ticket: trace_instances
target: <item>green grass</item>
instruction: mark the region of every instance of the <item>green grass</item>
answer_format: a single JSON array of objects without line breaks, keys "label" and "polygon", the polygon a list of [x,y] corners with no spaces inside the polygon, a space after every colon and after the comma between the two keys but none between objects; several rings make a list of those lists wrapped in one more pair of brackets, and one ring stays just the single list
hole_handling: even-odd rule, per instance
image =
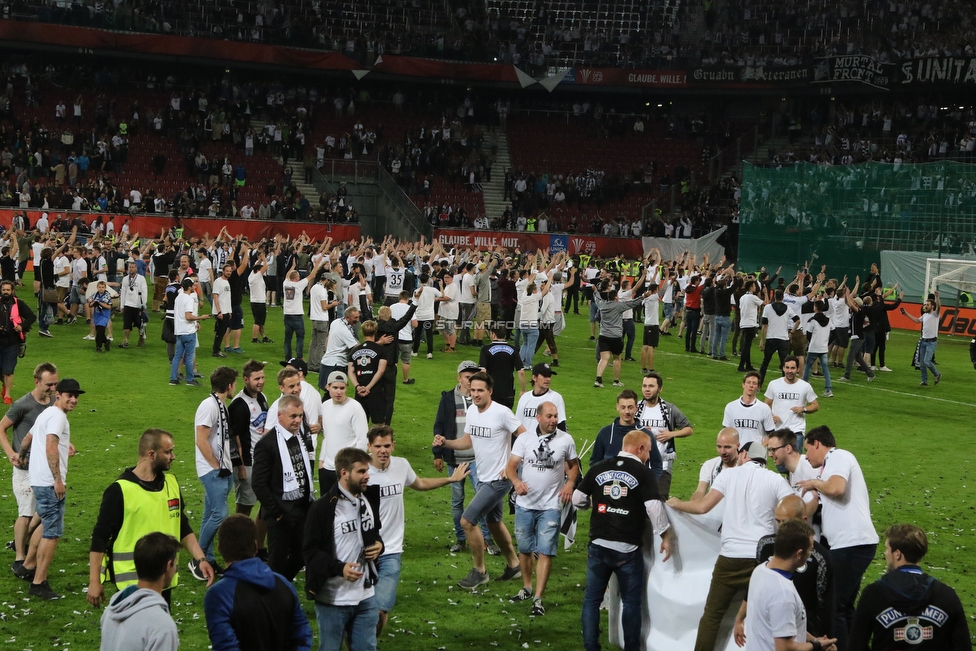
[{"label": "green grass", "polygon": [[[155,314],[147,346],[95,356],[84,325],[51,328],[56,338],[48,341],[33,335],[16,375],[15,396],[30,390],[33,365],[48,360],[58,363],[61,377],[77,377],[86,391],[70,418],[77,455],[70,460],[65,531],[51,571],[50,584],[66,598],[52,604],[27,599],[26,585],[8,573],[0,582],[0,637],[9,649],[48,648],[93,649],[99,645],[99,614],[85,602],[90,536],[103,490],[127,466],[135,464],[137,439],[146,427],[164,427],[175,434],[177,459],[172,468],[180,479],[195,530],[202,511],[202,490],[194,469],[192,418],[207,389],[168,386],[168,365]],[[968,613],[974,612],[976,583],[969,547],[974,544],[973,464],[974,371],[968,360],[968,339],[942,337],[937,354],[945,379],[938,387],[918,388],[919,374],[909,366],[916,335],[896,331],[889,342],[888,365],[894,369],[869,386],[858,373],[851,384],[835,384],[835,399],[821,399],[821,410],[808,418],[810,425],[829,424],[841,446],[856,453],[868,481],[874,521],[879,531],[896,522],[916,522],[929,532],[931,550],[924,564],[933,574],[956,588]],[[483,648],[581,648],[579,617],[584,580],[588,517],[582,515],[577,545],[556,558],[543,618],[528,618],[530,603],[511,605],[506,598],[518,589],[517,583],[491,584],[475,595],[454,586],[471,566],[468,555],[451,556],[447,549],[452,540],[449,487],[428,493],[407,492],[406,548],[398,600],[380,648],[421,650]],[[685,354],[677,337],[663,338],[655,366],[665,376],[664,398],[677,404],[693,423],[696,435],[681,442],[672,492],[686,498],[695,488],[700,462],[714,455],[714,441],[726,403],[740,395],[740,376],[734,365]],[[459,346],[458,354],[416,360],[411,371],[418,383],[399,389],[394,424],[398,439],[397,453],[409,459],[420,476],[435,475],[429,449],[439,392],[453,386],[458,361],[477,357],[477,350]],[[593,389],[595,364],[585,316],[570,317],[567,330],[559,339],[561,367],[551,386],[566,397],[571,432],[580,445],[613,419],[615,388]],[[173,608],[185,650],[209,647],[202,611],[203,587],[183,569]],[[260,346],[242,344],[248,355],[226,359],[239,367],[251,356],[272,363],[272,377],[282,356],[281,310],[269,311],[269,335],[279,343]],[[15,509],[10,487],[10,465],[0,465],[0,495],[4,497],[3,524],[10,540]],[[623,381],[639,391],[639,364],[624,363]],[[880,554],[864,580],[873,582],[885,569]],[[206,354],[198,363],[207,375],[219,362]],[[489,573],[500,573],[502,560],[488,557]],[[212,332],[209,322],[203,330],[204,351]],[[267,393],[272,400],[278,394],[271,380]],[[116,317],[116,340],[121,341],[121,321]],[[314,611],[306,601],[306,609],[314,623]]]}]

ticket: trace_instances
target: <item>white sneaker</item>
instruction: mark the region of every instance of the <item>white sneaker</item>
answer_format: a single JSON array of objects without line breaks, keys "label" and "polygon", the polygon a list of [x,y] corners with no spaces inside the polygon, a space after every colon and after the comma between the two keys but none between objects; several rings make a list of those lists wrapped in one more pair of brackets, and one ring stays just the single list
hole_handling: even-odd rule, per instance
[{"label": "white sneaker", "polygon": [[87,340],[91,341],[95,340],[95,336],[91,335],[85,335],[87,336],[83,337],[83,340]]},{"label": "white sneaker", "polygon": [[879,368],[873,365],[868,368],[873,371],[877,371],[878,369]]},{"label": "white sneaker", "polygon": [[882,366],[879,370],[885,372],[893,372],[891,371],[893,370],[886,366]]},{"label": "white sneaker", "polygon": [[426,357],[428,359],[433,359],[433,355],[430,353],[428,353]]}]

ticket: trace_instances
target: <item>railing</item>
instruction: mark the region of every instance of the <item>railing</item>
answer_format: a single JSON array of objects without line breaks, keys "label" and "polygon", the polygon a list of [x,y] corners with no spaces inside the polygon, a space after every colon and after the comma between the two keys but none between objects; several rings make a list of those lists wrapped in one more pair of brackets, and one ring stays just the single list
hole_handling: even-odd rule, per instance
[{"label": "railing", "polygon": [[379,164],[373,161],[346,159],[339,159],[325,159],[323,166],[319,171],[324,180],[332,184],[339,182],[368,183],[377,183]]},{"label": "railing", "polygon": [[422,213],[388,172],[377,164],[377,175],[378,187],[390,202],[393,213],[392,217],[397,219],[411,231],[415,240],[422,236],[431,239],[433,232],[433,228],[424,217]]}]

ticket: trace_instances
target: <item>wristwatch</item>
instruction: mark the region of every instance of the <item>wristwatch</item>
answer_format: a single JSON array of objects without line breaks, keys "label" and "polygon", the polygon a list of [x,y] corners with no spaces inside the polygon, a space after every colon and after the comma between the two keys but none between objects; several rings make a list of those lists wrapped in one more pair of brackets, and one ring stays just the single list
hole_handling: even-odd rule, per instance
[{"label": "wristwatch", "polygon": [[814,639],[810,642],[812,646],[812,651],[821,651],[822,647],[822,643],[818,639]]}]

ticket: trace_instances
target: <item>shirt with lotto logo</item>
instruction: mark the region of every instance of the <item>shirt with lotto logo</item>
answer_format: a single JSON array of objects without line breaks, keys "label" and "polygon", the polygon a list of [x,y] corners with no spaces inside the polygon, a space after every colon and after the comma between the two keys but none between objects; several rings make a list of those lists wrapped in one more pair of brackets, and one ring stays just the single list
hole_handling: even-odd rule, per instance
[{"label": "shirt with lotto logo", "polygon": [[638,547],[642,545],[644,525],[648,517],[644,502],[660,498],[657,488],[657,481],[652,471],[638,460],[628,456],[620,456],[607,459],[591,466],[577,490],[591,497],[592,509],[590,524],[590,539],[597,545],[599,540],[611,543],[619,543]]},{"label": "shirt with lotto logo", "polygon": [[566,480],[566,463],[578,458],[574,441],[568,433],[558,429],[548,435],[541,434],[537,427],[517,437],[511,454],[522,459],[520,478],[528,486],[528,494],[516,496],[516,506],[530,510],[551,510],[560,508],[559,492]]},{"label": "shirt with lotto logo", "polygon": [[384,543],[383,555],[398,554],[403,553],[405,513],[403,495],[405,488],[410,486],[418,479],[408,460],[397,457],[391,457],[389,466],[384,470],[380,470],[371,464],[369,468],[369,484],[379,486],[380,494],[380,534]]},{"label": "shirt with lotto logo", "polygon": [[731,402],[726,406],[723,419],[723,427],[732,427],[738,431],[740,446],[753,441],[762,441],[765,436],[776,429],[770,408],[762,401],[756,400],[750,404],[744,404],[740,398]]},{"label": "shirt with lotto logo", "polygon": [[519,399],[514,412],[528,432],[534,431],[538,424],[536,417],[537,411],[540,405],[545,402],[552,402],[557,408],[557,423],[565,423],[567,419],[565,404],[563,397],[557,392],[551,389],[537,396],[534,391],[525,392]]},{"label": "shirt with lotto logo", "polygon": [[792,384],[787,382],[786,378],[782,377],[770,382],[765,393],[765,398],[773,400],[771,408],[773,416],[780,418],[779,428],[786,428],[801,434],[805,432],[806,420],[804,413],[798,414],[792,411],[792,407],[805,407],[817,399],[816,393],[809,383],[801,379],[796,379]]},{"label": "shirt with lotto logo", "polygon": [[368,386],[378,372],[379,368],[379,364],[382,359],[382,347],[377,343],[370,341],[366,341],[354,348],[350,354],[350,360],[359,386]]},{"label": "shirt with lotto logo", "polygon": [[518,418],[502,404],[492,401],[485,411],[479,411],[477,405],[470,406],[466,412],[464,433],[470,436],[478,470],[479,482],[484,483],[500,480],[506,468],[510,451],[511,434],[518,430],[521,424]]}]

